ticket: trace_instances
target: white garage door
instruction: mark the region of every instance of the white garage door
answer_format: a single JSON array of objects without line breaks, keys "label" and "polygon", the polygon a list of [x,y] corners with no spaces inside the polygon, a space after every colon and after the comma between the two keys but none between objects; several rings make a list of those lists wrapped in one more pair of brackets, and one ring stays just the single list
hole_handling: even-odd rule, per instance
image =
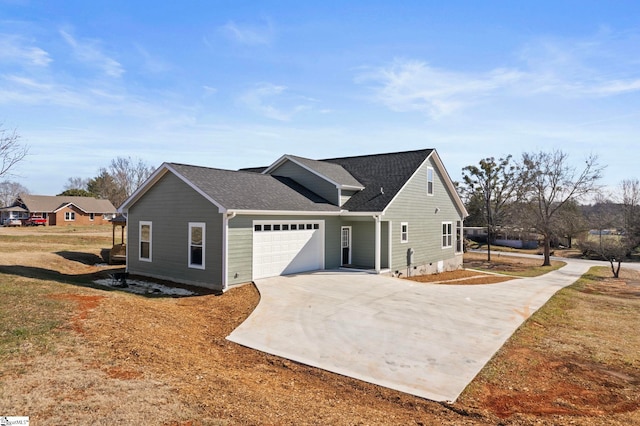
[{"label": "white garage door", "polygon": [[254,221],[253,242],[253,279],[290,274],[320,269],[324,269],[324,225],[322,221],[309,221],[305,222],[289,221]]}]

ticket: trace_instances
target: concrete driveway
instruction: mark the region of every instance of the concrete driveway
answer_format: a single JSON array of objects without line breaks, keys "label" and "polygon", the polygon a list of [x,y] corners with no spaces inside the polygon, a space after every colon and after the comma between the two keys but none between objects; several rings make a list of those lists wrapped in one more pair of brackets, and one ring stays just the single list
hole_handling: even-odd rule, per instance
[{"label": "concrete driveway", "polygon": [[453,286],[416,283],[411,281],[356,272],[326,271],[258,280],[256,284],[261,294],[260,303],[248,319],[228,336],[229,340],[245,346],[319,368],[436,401],[454,401],[493,355],[523,322],[561,288],[572,283],[593,264],[586,262],[570,262],[566,267],[537,278],[519,279],[490,285]]}]

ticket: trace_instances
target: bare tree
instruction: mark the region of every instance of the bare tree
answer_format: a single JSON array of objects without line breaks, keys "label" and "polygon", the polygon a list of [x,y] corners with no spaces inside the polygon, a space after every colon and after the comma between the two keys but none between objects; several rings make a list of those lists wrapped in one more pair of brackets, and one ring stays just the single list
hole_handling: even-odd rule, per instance
[{"label": "bare tree", "polygon": [[508,156],[497,160],[493,157],[481,159],[478,166],[469,165],[463,168],[463,182],[465,186],[462,190],[466,192],[468,200],[482,201],[482,211],[487,229],[487,260],[491,261],[491,243],[495,236],[496,226],[500,225],[506,216],[509,205],[513,202],[518,192],[518,171],[516,166],[510,163],[512,156]]},{"label": "bare tree", "polygon": [[27,156],[28,152],[28,147],[20,144],[20,137],[16,130],[6,130],[1,122],[0,124],[0,177],[6,175],[13,167]]},{"label": "bare tree", "polygon": [[588,195],[592,195],[599,189],[598,182],[601,178],[603,167],[599,165],[597,156],[593,155],[586,158],[584,167],[578,170],[570,165],[568,155],[560,150],[550,152],[524,153],[522,159],[524,188],[526,196],[526,209],[533,219],[532,224],[543,237],[544,266],[550,266],[550,247],[553,234],[553,221],[557,213],[570,201],[577,201]]},{"label": "bare tree", "polygon": [[623,208],[624,226],[624,231],[635,238],[640,238],[640,180],[635,178],[623,180],[620,185],[621,200]]},{"label": "bare tree", "polygon": [[29,194],[30,191],[20,183],[6,180],[0,183],[0,202],[1,206],[9,206],[22,194]]},{"label": "bare tree", "polygon": [[107,171],[113,180],[116,187],[120,189],[120,193],[116,199],[111,199],[114,205],[119,206],[152,174],[154,169],[149,165],[140,159],[133,159],[130,157],[118,157],[112,160],[110,165]]},{"label": "bare tree", "polygon": [[569,201],[559,210],[554,221],[554,233],[559,237],[565,238],[569,249],[572,248],[574,239],[583,234],[589,230],[589,224],[579,206],[575,201]]},{"label": "bare tree", "polygon": [[88,178],[75,177],[71,177],[69,178],[68,178],[67,182],[64,186],[64,191],[73,190],[87,190],[87,186],[89,182]]}]

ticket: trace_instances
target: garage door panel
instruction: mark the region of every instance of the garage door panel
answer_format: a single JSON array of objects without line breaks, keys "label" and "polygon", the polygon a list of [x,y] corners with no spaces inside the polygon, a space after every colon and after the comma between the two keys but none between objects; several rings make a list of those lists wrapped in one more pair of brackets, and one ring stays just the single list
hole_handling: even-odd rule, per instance
[{"label": "garage door panel", "polygon": [[[323,250],[324,230],[322,224],[318,223],[317,229],[284,230],[274,231],[254,231],[253,240],[253,278],[255,279],[320,269],[324,268],[324,255]],[[275,229],[274,223],[264,225],[262,229]]]}]

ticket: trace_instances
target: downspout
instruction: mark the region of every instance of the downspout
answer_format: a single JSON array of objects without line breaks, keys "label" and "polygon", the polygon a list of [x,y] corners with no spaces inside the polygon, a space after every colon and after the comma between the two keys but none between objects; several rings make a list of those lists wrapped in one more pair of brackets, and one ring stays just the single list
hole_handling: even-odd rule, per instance
[{"label": "downspout", "polygon": [[223,227],[222,231],[223,235],[223,253],[222,276],[222,292],[226,291],[228,287],[228,222],[236,216],[236,212],[226,213],[226,211],[223,215]]},{"label": "downspout", "polygon": [[375,270],[376,274],[380,274],[381,268],[381,215],[374,215],[373,217],[375,221]]}]

